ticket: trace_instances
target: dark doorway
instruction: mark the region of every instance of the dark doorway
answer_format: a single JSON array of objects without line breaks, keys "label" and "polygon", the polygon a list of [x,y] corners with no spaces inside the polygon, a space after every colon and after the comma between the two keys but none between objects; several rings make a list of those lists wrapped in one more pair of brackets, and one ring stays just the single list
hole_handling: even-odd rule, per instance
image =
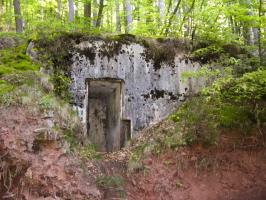
[{"label": "dark doorway", "polygon": [[110,152],[118,150],[121,148],[121,138],[122,116],[122,106],[123,102],[122,99],[123,95],[122,93],[123,81],[118,79],[104,78],[102,79],[87,79],[87,90],[88,94],[87,113],[87,133],[89,138],[92,143],[96,144],[97,150],[102,151]]}]

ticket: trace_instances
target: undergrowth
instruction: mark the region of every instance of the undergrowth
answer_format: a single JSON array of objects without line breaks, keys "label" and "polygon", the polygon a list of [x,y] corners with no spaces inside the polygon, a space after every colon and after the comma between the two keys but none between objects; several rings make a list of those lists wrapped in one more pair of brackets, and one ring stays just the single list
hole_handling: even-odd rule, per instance
[{"label": "undergrowth", "polygon": [[252,129],[256,128],[259,135],[264,135],[263,131],[265,124],[266,108],[265,110],[266,100],[266,71],[264,67],[255,71],[247,73],[240,77],[234,77],[231,70],[227,71],[230,73],[223,73],[219,70],[222,75],[209,86],[203,89],[199,97],[194,97],[185,102],[172,117],[172,118],[184,134],[185,141],[189,144],[197,143],[212,144],[216,144],[221,128],[235,128],[241,130],[244,135],[248,135]]},{"label": "undergrowth", "polygon": [[96,183],[98,187],[104,190],[108,191],[108,190],[112,192],[113,193],[118,194],[119,197],[124,199],[126,197],[126,193],[124,187],[125,181],[123,177],[119,176],[114,176],[102,175],[98,177],[97,178]]},{"label": "undergrowth", "polygon": [[[177,149],[183,146],[196,144],[200,144],[204,146],[216,145],[219,141],[219,137],[222,130],[231,129],[240,131],[243,137],[248,137],[252,134],[256,134],[255,136],[263,140],[265,139],[266,117],[266,66],[259,64],[256,57],[252,57],[242,60],[236,56],[230,58],[228,54],[218,55],[221,52],[225,52],[221,48],[217,49],[210,48],[198,51],[193,54],[203,58],[208,56],[211,51],[218,56],[216,62],[209,63],[205,65],[198,71],[194,71],[183,73],[183,80],[190,78],[205,80],[206,86],[198,95],[191,96],[171,115],[169,120],[173,120],[175,124],[171,130],[163,129],[154,130],[152,138],[150,138],[144,143],[140,144],[133,150],[132,155],[129,161],[129,170],[132,171],[145,168],[142,162],[144,158],[147,158],[146,152],[153,155],[159,154],[168,149]],[[253,59],[254,65],[247,70],[247,66],[251,65]]]},{"label": "undergrowth", "polygon": [[0,50],[0,104],[7,104],[12,101],[12,95],[18,87],[22,87],[24,85],[33,86],[36,78],[35,72],[39,69],[39,65],[35,64],[31,60],[26,54],[26,45],[22,45],[17,47],[7,48]]},{"label": "undergrowth", "polygon": [[[40,64],[34,63],[26,54],[26,46],[24,43],[23,45],[10,48],[7,48],[0,50],[0,108],[12,106],[26,107],[31,113],[41,113],[45,116],[52,117],[53,124],[51,132],[52,131],[60,134],[62,139],[67,143],[70,151],[77,151],[83,156],[90,159],[96,157],[97,157],[96,152],[94,149],[87,146],[82,147],[81,143],[82,135],[82,126],[79,118],[76,113],[64,98],[59,98],[56,94],[53,84],[53,79],[46,75],[39,72]],[[66,91],[66,89],[62,85],[60,89]]]}]

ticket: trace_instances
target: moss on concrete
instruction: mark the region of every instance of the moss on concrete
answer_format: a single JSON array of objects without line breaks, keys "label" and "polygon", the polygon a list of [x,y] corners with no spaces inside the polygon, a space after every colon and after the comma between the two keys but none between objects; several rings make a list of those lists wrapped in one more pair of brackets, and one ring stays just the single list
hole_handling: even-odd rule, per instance
[{"label": "moss on concrete", "polygon": [[[96,47],[94,46],[86,48],[82,50],[78,50],[74,48],[76,44],[78,44],[83,41],[88,41],[92,43],[96,41],[102,41],[103,43],[100,47],[100,57],[106,57],[109,59],[113,58],[122,53],[126,53],[122,49],[122,45],[129,45],[134,43],[145,47],[145,51],[142,55],[147,62],[153,62],[154,69],[156,70],[160,69],[163,63],[168,64],[166,65],[174,66],[174,61],[176,53],[181,51],[184,52],[188,52],[190,47],[189,41],[179,39],[169,38],[165,39],[161,38],[156,39],[152,38],[137,37],[137,36],[129,34],[113,35],[106,36],[98,35],[91,35],[79,33],[62,33],[56,34],[53,39],[43,36],[35,41],[37,48],[41,51],[41,55],[46,55],[51,59],[55,69],[63,70],[67,77],[70,72],[71,60],[72,56],[71,52],[76,51],[81,55],[86,56],[90,61],[93,65],[96,54]],[[47,56],[45,56],[46,60]]]}]

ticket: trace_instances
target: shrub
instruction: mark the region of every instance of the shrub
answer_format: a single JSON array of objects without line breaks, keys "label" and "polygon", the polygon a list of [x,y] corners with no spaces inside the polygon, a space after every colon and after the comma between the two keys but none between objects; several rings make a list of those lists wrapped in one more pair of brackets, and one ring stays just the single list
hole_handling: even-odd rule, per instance
[{"label": "shrub", "polygon": [[234,79],[224,85],[221,91],[221,96],[225,99],[231,100],[235,102],[242,102],[244,101],[248,103],[258,103],[261,101],[265,101],[266,99],[266,70],[264,69],[259,69],[259,70],[249,73],[244,74],[243,77]]},{"label": "shrub", "polygon": [[45,110],[52,109],[55,104],[54,100],[55,102],[55,100],[53,96],[48,94],[43,96],[42,96],[40,100],[40,103],[39,104],[41,108]]},{"label": "shrub", "polygon": [[[266,120],[266,70],[262,69],[244,74],[242,77],[233,77],[231,69],[223,69],[223,71],[227,73],[217,73],[224,75],[214,81],[213,84],[203,89],[200,96],[189,99],[184,103],[172,117],[172,119],[176,122],[179,129],[183,134],[185,141],[189,144],[193,143],[214,144],[216,143],[219,133],[219,127],[232,128],[237,128],[241,129],[243,133],[247,134],[255,125],[260,130],[262,125]],[[213,73],[209,73],[209,75],[213,75]]]},{"label": "shrub", "polygon": [[217,126],[218,126],[219,108],[212,102],[208,102],[205,98],[201,97],[194,97],[189,100],[181,106],[178,110],[171,118],[176,122],[179,129],[183,134],[186,144],[201,143],[208,145],[211,144],[215,144],[218,135]]},{"label": "shrub", "polygon": [[220,57],[224,52],[223,48],[217,45],[211,45],[204,48],[201,48],[194,51],[191,56],[192,60],[201,62],[201,63],[205,64],[209,62],[210,61],[214,61],[219,59]]},{"label": "shrub", "polygon": [[71,79],[63,74],[59,72],[55,72],[52,76],[51,80],[54,86],[54,93],[61,98],[68,101],[70,100],[71,96],[69,89],[71,83]]}]

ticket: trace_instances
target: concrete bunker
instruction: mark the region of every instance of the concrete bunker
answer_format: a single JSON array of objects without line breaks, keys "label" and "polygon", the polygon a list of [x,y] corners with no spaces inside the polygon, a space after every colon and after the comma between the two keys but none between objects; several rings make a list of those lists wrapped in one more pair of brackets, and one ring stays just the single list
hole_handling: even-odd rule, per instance
[{"label": "concrete bunker", "polygon": [[109,152],[118,150],[124,146],[126,140],[130,134],[130,121],[126,120],[123,120],[123,100],[124,92],[123,94],[124,81],[120,79],[108,78],[90,78],[86,79],[87,89],[87,133],[88,137],[92,143],[96,144],[97,150]]}]

